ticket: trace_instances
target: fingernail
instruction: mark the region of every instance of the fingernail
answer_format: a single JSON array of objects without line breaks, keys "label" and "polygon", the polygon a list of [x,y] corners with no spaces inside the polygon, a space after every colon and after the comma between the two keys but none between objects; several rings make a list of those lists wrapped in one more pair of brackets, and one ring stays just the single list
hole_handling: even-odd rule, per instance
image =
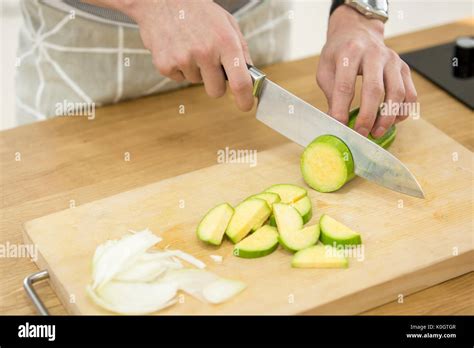
[{"label": "fingernail", "polygon": [[378,138],[384,135],[386,130],[384,127],[378,127],[373,134],[374,137],[377,138]]},{"label": "fingernail", "polygon": [[360,127],[359,129],[358,127],[356,131],[360,134],[365,135],[363,136],[367,136],[369,132],[368,131],[365,127]]}]

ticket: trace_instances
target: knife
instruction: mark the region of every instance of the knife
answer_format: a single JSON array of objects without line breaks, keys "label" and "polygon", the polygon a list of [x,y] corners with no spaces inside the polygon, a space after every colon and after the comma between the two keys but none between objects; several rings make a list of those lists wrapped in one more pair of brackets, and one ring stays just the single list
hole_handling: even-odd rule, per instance
[{"label": "knife", "polygon": [[381,147],[335,119],[304,101],[268,79],[264,73],[252,66],[247,65],[253,82],[253,95],[258,98],[256,118],[268,126],[301,146],[305,147],[317,137],[326,134],[330,134],[339,138],[350,148],[355,164],[355,174],[368,180],[395,191],[419,198],[424,198],[423,190],[415,177],[403,163],[390,153]]}]

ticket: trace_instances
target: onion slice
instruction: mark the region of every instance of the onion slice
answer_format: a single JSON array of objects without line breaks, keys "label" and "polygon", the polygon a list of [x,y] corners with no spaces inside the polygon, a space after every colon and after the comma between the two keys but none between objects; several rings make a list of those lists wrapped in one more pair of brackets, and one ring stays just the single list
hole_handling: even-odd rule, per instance
[{"label": "onion slice", "polygon": [[202,293],[204,288],[220,278],[218,276],[211,272],[199,269],[182,269],[178,270],[168,271],[160,281],[171,283],[175,285],[178,289],[183,291],[192,296],[206,303],[206,301]]},{"label": "onion slice", "polygon": [[101,287],[109,281],[114,278],[115,275],[132,264],[148,249],[161,240],[150,231],[147,229],[132,235],[125,236],[119,240],[109,243],[105,243],[106,245],[99,250],[99,254],[94,258],[95,262],[93,265],[93,279],[92,288],[95,289]]},{"label": "onion slice", "polygon": [[110,311],[122,314],[145,314],[152,313],[174,304],[176,301],[175,297],[177,292],[177,287],[171,283],[131,283],[114,281],[110,281],[99,289],[95,291],[89,285],[87,288],[87,293],[92,300],[98,305],[103,308]]},{"label": "onion slice", "polygon": [[233,297],[245,289],[247,287],[243,282],[221,278],[206,286],[202,291],[202,294],[205,300],[211,303],[216,304],[224,302]]}]

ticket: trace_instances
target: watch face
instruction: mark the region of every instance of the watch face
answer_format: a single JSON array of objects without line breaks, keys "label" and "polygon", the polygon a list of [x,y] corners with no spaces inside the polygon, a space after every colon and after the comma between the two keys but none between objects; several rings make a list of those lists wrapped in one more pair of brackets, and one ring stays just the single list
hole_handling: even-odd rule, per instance
[{"label": "watch face", "polygon": [[353,0],[348,3],[355,8],[361,13],[368,17],[375,18],[380,20],[384,22],[388,19],[388,1],[384,0]]},{"label": "watch face", "polygon": [[384,0],[361,0],[362,3],[365,3],[369,5],[372,9],[380,11],[388,12],[388,1]]},{"label": "watch face", "polygon": [[353,0],[352,2],[367,10],[378,12],[382,11],[383,12],[388,13],[388,1],[384,0]]}]

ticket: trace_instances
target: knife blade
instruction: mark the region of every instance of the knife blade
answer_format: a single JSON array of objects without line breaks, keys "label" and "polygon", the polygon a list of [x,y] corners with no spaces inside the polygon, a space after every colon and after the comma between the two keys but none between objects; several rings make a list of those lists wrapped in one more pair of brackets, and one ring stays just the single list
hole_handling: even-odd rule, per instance
[{"label": "knife blade", "polygon": [[330,116],[309,104],[266,78],[264,74],[254,67],[249,67],[254,84],[254,94],[258,99],[256,118],[268,126],[301,146],[305,147],[318,136],[326,134],[334,135],[344,141],[351,151],[355,165],[355,174],[368,180],[387,188],[401,193],[420,198],[424,198],[423,190],[415,177],[403,163],[390,153],[381,147]]}]

